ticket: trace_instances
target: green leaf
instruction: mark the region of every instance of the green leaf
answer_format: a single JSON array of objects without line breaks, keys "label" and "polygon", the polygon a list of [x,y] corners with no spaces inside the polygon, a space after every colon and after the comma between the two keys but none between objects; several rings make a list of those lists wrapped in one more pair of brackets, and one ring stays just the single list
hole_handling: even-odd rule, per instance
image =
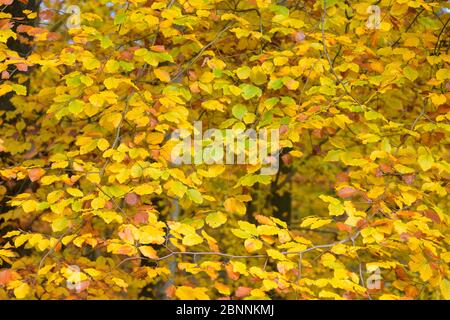
[{"label": "green leaf", "polygon": [[431,168],[434,163],[434,160],[432,155],[427,149],[423,147],[419,147],[418,152],[419,156],[418,157],[418,163],[423,171],[427,171]]},{"label": "green leaf", "polygon": [[406,78],[407,78],[411,81],[415,81],[418,78],[419,74],[415,69],[409,66],[408,66],[403,69],[403,72]]},{"label": "green leaf", "polygon": [[66,217],[62,217],[55,219],[52,223],[52,229],[54,232],[58,232],[62,231],[66,229],[68,225],[68,221]]},{"label": "green leaf", "polygon": [[27,90],[25,86],[17,84],[12,84],[12,87],[15,92],[19,95],[24,95],[24,97],[27,93]]},{"label": "green leaf", "polygon": [[205,220],[208,225],[213,228],[216,228],[220,226],[226,222],[227,220],[227,215],[219,211],[218,212],[214,212],[209,214],[206,218]]},{"label": "green leaf", "polygon": [[127,17],[126,12],[118,14],[115,16],[114,23],[116,25],[123,24],[125,21]]},{"label": "green leaf", "polygon": [[247,108],[245,105],[241,104],[238,104],[233,106],[232,111],[233,116],[240,120],[242,120],[243,116],[247,113]]},{"label": "green leaf", "polygon": [[194,189],[190,189],[186,192],[188,196],[193,202],[199,204],[203,203],[203,198],[201,194],[198,190]]},{"label": "green leaf", "polygon": [[244,66],[244,67],[239,68],[235,71],[240,80],[246,79],[250,76],[251,70],[248,66]]},{"label": "green leaf", "polygon": [[268,84],[268,88],[273,90],[277,90],[283,87],[284,84],[283,83],[282,79],[271,79]]},{"label": "green leaf", "polygon": [[242,84],[240,87],[242,91],[242,97],[243,95],[244,99],[249,100],[257,96],[260,97],[262,94],[262,90],[258,87],[248,84]]},{"label": "green leaf", "polygon": [[69,111],[74,114],[78,114],[82,112],[83,110],[84,102],[78,99],[71,101],[68,106]]}]

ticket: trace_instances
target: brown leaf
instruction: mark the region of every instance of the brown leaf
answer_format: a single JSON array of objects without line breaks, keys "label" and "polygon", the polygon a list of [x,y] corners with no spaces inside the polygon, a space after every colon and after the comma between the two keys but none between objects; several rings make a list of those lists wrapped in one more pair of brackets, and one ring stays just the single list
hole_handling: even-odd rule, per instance
[{"label": "brown leaf", "polygon": [[138,194],[131,192],[133,193],[128,193],[125,197],[125,203],[131,206],[134,206],[138,204],[140,199],[139,195],[136,195]]},{"label": "brown leaf", "polygon": [[138,211],[135,215],[133,219],[136,225],[137,224],[142,224],[147,223],[148,219],[148,213],[144,211]]},{"label": "brown leaf", "polygon": [[26,72],[28,69],[28,65],[23,63],[17,63],[16,66],[19,71]]},{"label": "brown leaf", "polygon": [[415,179],[415,174],[407,174],[402,176],[402,179],[406,184],[410,184],[409,185],[413,183]]},{"label": "brown leaf", "polygon": [[12,271],[8,269],[2,269],[4,270],[0,270],[0,286],[4,286],[6,285],[11,281],[16,280],[18,277],[17,273]]},{"label": "brown leaf", "polygon": [[39,18],[43,20],[49,20],[54,16],[54,12],[50,10],[44,10],[39,13]]},{"label": "brown leaf", "polygon": [[303,42],[301,41],[305,40],[305,36],[306,37],[304,32],[303,31],[299,31],[294,34],[294,40],[297,42]]},{"label": "brown leaf", "polygon": [[341,231],[345,231],[350,232],[352,231],[352,227],[345,224],[341,222],[337,222],[336,224],[338,229]]},{"label": "brown leaf", "polygon": [[358,191],[351,187],[347,186],[340,189],[336,192],[339,197],[344,199],[349,198],[355,195]]},{"label": "brown leaf", "polygon": [[237,288],[235,292],[235,296],[239,298],[242,298],[247,296],[251,294],[252,288],[248,287],[245,287],[241,286]]},{"label": "brown leaf", "polygon": [[233,271],[233,266],[229,264],[225,266],[225,267],[227,274],[230,279],[235,281],[238,280],[240,276],[239,273],[237,273]]},{"label": "brown leaf", "polygon": [[28,175],[31,181],[33,182],[38,181],[41,177],[45,175],[45,170],[41,168],[33,168],[28,170]]}]

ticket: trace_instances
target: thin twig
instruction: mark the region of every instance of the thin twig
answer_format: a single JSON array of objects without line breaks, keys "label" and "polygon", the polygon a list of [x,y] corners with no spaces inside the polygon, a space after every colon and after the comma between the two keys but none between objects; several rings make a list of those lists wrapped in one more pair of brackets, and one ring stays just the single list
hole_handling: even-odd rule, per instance
[{"label": "thin twig", "polygon": [[333,63],[329,54],[328,49],[326,44],[325,29],[325,20],[327,12],[326,1],[327,0],[323,0],[323,4],[322,23],[322,41],[324,53],[328,61],[330,70],[336,79],[336,80],[343,88],[347,95],[351,97],[358,105],[362,105],[361,104],[351,93],[339,77],[336,72],[333,66]]},{"label": "thin twig", "polygon": [[[179,255],[184,256],[182,255],[199,256],[204,255],[224,257],[230,259],[267,259],[270,257],[266,254],[254,255],[235,255],[226,253],[216,252],[204,252],[182,251],[172,251],[166,255],[158,258],[137,257],[130,257],[123,260],[115,267],[117,268],[127,261],[136,260],[146,260],[155,262],[164,260],[173,256]],[[280,251],[281,254],[286,255],[303,255],[303,254],[314,250],[334,247],[336,245],[345,243],[349,241],[354,242],[360,234],[358,230],[355,234],[339,241],[333,243],[313,246],[304,250],[300,251]]]}]

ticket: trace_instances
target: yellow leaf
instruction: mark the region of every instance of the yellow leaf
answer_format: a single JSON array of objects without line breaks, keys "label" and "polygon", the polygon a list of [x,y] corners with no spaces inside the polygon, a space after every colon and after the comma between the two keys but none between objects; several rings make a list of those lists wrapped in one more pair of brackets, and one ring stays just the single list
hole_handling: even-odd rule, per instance
[{"label": "yellow leaf", "polygon": [[332,222],[332,220],[330,219],[320,219],[316,221],[315,221],[311,224],[310,229],[316,229],[328,224]]},{"label": "yellow leaf", "polygon": [[62,217],[55,219],[52,223],[52,230],[55,232],[59,232],[67,228],[68,224],[68,221],[66,217]]},{"label": "yellow leaf", "polygon": [[105,204],[106,204],[106,200],[102,198],[98,197],[99,198],[94,198],[91,202],[91,206],[92,208],[97,210],[98,209],[104,208]]},{"label": "yellow leaf", "polygon": [[443,252],[445,253],[441,253],[441,257],[446,263],[450,263],[450,252]]},{"label": "yellow leaf", "polygon": [[61,190],[51,191],[47,196],[47,201],[51,204],[55,203],[56,202],[64,195],[64,192]]},{"label": "yellow leaf", "polygon": [[153,247],[149,246],[140,246],[139,249],[142,254],[146,257],[152,259],[158,259],[157,253],[155,249]]},{"label": "yellow leaf", "polygon": [[238,261],[231,261],[230,264],[231,264],[233,268],[233,272],[236,272],[246,276],[249,274],[247,270],[247,267],[245,263]]},{"label": "yellow leaf", "polygon": [[250,76],[251,70],[248,66],[244,66],[239,68],[236,70],[236,73],[239,79],[243,80],[248,78]]},{"label": "yellow leaf", "polygon": [[325,290],[323,290],[319,292],[319,297],[322,298],[332,298],[336,300],[344,300],[344,298],[343,298],[337,294],[333,292]]},{"label": "yellow leaf", "polygon": [[252,236],[249,233],[240,229],[233,228],[232,230],[231,228],[231,231],[236,237],[244,239],[250,238]]},{"label": "yellow leaf", "polygon": [[94,278],[102,274],[103,273],[93,268],[86,268],[88,269],[84,269],[83,272],[87,273],[89,275]]},{"label": "yellow leaf", "polygon": [[170,75],[167,71],[160,69],[154,69],[154,73],[156,77],[160,80],[164,82],[170,82],[171,78],[170,79]]},{"label": "yellow leaf", "polygon": [[169,190],[179,198],[182,198],[188,189],[184,184],[178,181],[177,181],[172,180],[168,182],[167,186]]},{"label": "yellow leaf", "polygon": [[109,77],[105,79],[103,83],[107,89],[115,89],[119,86],[123,79],[119,78],[111,77]]},{"label": "yellow leaf", "polygon": [[206,293],[208,289],[206,288],[200,287],[194,288],[186,286],[179,286],[181,287],[177,287],[175,294],[179,299],[184,300],[210,300],[209,296]]},{"label": "yellow leaf", "polygon": [[109,143],[106,139],[102,138],[97,141],[97,146],[99,150],[104,151],[108,148],[109,148],[110,144]]},{"label": "yellow leaf", "polygon": [[34,200],[28,200],[24,202],[23,201],[22,206],[23,210],[27,213],[35,211],[38,203]]},{"label": "yellow leaf", "polygon": [[93,57],[90,57],[82,59],[83,66],[88,70],[92,70],[97,69],[100,67],[100,62],[96,59]]},{"label": "yellow leaf", "polygon": [[419,270],[420,276],[420,278],[424,281],[428,281],[432,276],[433,275],[432,270],[429,264],[428,263],[424,263]]},{"label": "yellow leaf", "polygon": [[445,300],[450,300],[450,281],[446,280],[448,279],[443,279],[440,284],[440,288],[442,296]]},{"label": "yellow leaf", "polygon": [[120,65],[117,60],[111,59],[109,60],[108,60],[105,66],[105,71],[109,73],[115,73],[119,70],[120,66]]},{"label": "yellow leaf", "polygon": [[38,275],[45,275],[57,264],[49,264],[51,265],[47,265],[43,267],[38,271]]},{"label": "yellow leaf", "polygon": [[16,256],[16,255],[13,251],[4,249],[0,249],[0,256],[6,257],[7,258],[11,258]]},{"label": "yellow leaf", "polygon": [[249,253],[252,253],[261,249],[263,244],[261,240],[251,238],[245,240],[244,245],[246,249]]},{"label": "yellow leaf", "polygon": [[147,134],[146,140],[149,144],[156,145],[160,144],[164,140],[165,136],[163,133],[157,132],[151,132]]},{"label": "yellow leaf", "polygon": [[431,100],[434,105],[439,106],[446,103],[447,99],[445,95],[441,94],[437,94],[433,93],[435,94],[431,94]]},{"label": "yellow leaf", "polygon": [[14,245],[16,248],[19,247],[27,241],[32,237],[32,234],[24,234],[17,236],[14,240]]},{"label": "yellow leaf", "polygon": [[267,279],[264,279],[263,282],[263,286],[265,291],[269,291],[278,288],[278,285],[275,281]]},{"label": "yellow leaf", "polygon": [[18,287],[14,288],[14,294],[17,299],[22,299],[26,297],[29,294],[30,290],[30,286],[26,283],[21,283]]},{"label": "yellow leaf", "polygon": [[436,72],[436,79],[440,81],[444,81],[445,79],[449,79],[450,77],[450,70],[447,68],[443,68],[445,69],[440,69],[440,70]]},{"label": "yellow leaf", "polygon": [[233,213],[237,213],[240,215],[244,215],[246,212],[246,208],[245,204],[241,201],[240,201],[235,198],[229,198],[224,201],[224,206],[227,212]]},{"label": "yellow leaf", "polygon": [[266,251],[268,255],[272,258],[276,260],[286,260],[286,259],[285,255],[284,255],[277,250],[273,249],[269,249]]},{"label": "yellow leaf", "polygon": [[144,184],[140,185],[134,189],[133,188],[133,192],[137,194],[138,195],[145,195],[155,193],[156,190],[154,185],[149,184]]},{"label": "yellow leaf", "polygon": [[82,197],[83,195],[83,194],[79,189],[73,188],[68,188],[67,187],[66,192],[75,197]]},{"label": "yellow leaf", "polygon": [[375,199],[382,195],[385,191],[385,187],[383,186],[374,186],[367,194],[367,196],[371,199]]},{"label": "yellow leaf", "polygon": [[122,288],[127,288],[128,286],[128,284],[122,279],[114,277],[113,279],[112,277],[112,281],[118,286]]},{"label": "yellow leaf", "polygon": [[428,171],[433,166],[434,162],[433,156],[432,155],[430,151],[429,151],[424,147],[419,147],[418,150],[418,162],[423,171]]},{"label": "yellow leaf", "polygon": [[225,111],[225,107],[223,104],[216,100],[209,100],[202,103],[202,107],[206,109],[211,110]]},{"label": "yellow leaf", "polygon": [[414,169],[411,168],[400,164],[396,164],[395,166],[394,164],[394,167],[399,173],[404,174],[414,173]]},{"label": "yellow leaf", "polygon": [[194,189],[188,189],[186,193],[190,200],[191,199],[194,203],[201,204],[203,203],[203,198],[201,194],[198,190]]},{"label": "yellow leaf", "polygon": [[220,293],[224,295],[230,295],[231,293],[231,291],[229,287],[224,284],[219,282],[215,282],[214,286],[218,291]]},{"label": "yellow leaf", "polygon": [[205,221],[210,227],[215,228],[219,227],[227,221],[227,216],[223,213],[219,211],[218,212],[214,212],[209,214],[208,215],[205,220]]},{"label": "yellow leaf", "polygon": [[257,234],[260,235],[268,235],[268,236],[272,235],[276,235],[278,234],[280,230],[279,228],[275,226],[265,225],[261,225],[257,227]]},{"label": "yellow leaf", "polygon": [[255,236],[258,234],[257,231],[257,229],[255,225],[250,223],[246,221],[238,221],[238,224],[241,229],[247,233]]},{"label": "yellow leaf", "polygon": [[419,75],[419,73],[413,68],[409,66],[408,66],[403,69],[403,72],[406,78],[407,78],[411,81],[413,81],[417,79]]},{"label": "yellow leaf", "polygon": [[195,233],[190,233],[192,234],[188,234],[183,238],[182,243],[184,245],[188,246],[192,246],[197,245],[203,242],[203,238],[197,234]]},{"label": "yellow leaf", "polygon": [[344,214],[345,210],[344,207],[338,199],[329,196],[321,195],[318,197],[324,201],[329,203],[329,205],[328,207],[330,215],[335,216],[339,216],[343,214]]},{"label": "yellow leaf", "polygon": [[77,235],[69,235],[64,237],[63,237],[61,241],[63,245],[66,245],[72,241]]}]

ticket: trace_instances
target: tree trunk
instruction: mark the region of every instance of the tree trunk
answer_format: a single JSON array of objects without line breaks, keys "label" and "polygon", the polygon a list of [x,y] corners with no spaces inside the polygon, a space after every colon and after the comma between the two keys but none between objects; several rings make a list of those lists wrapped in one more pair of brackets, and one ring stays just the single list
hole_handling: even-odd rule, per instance
[{"label": "tree trunk", "polygon": [[[14,19],[10,22],[13,24],[12,31],[17,32],[17,28],[21,25],[30,25],[34,26],[38,18],[30,19],[26,17],[28,16],[22,12],[25,10],[29,10],[33,12],[37,12],[40,4],[40,0],[22,0],[24,1],[15,0],[11,5],[7,5],[3,12],[11,14]],[[20,57],[24,58],[31,54],[33,38],[26,34],[19,33],[16,39],[10,38],[8,39],[6,44],[9,49],[17,52]],[[15,109],[15,108],[11,101],[14,93],[10,92],[0,97],[0,110],[10,111]],[[10,64],[6,70],[10,76],[9,80],[14,81],[19,73],[27,73],[18,70],[14,64]],[[30,85],[28,80],[23,84],[27,87]],[[3,76],[1,81],[4,81]]]}]

